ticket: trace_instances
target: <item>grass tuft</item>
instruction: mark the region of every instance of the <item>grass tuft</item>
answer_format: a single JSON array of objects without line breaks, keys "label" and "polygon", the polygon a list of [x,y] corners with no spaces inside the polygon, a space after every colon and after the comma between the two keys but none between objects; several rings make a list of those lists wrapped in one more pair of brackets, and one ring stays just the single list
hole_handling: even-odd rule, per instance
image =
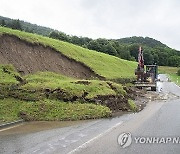
[{"label": "grass tuft", "polygon": [[128,102],[128,104],[130,108],[133,112],[137,112],[138,111],[138,107],[137,106],[133,100],[129,99]]}]

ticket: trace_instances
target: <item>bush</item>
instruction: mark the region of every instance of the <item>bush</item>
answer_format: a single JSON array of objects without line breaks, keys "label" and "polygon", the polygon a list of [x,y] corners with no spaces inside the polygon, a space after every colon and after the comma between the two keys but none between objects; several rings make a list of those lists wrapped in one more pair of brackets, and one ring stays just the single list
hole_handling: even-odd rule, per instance
[{"label": "bush", "polygon": [[177,72],[177,75],[180,76],[180,68]]}]

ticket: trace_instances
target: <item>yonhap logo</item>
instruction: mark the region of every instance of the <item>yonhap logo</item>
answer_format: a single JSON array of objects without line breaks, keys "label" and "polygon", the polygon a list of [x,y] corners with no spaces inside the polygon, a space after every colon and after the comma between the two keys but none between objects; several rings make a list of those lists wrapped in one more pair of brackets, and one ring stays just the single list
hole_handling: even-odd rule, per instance
[{"label": "yonhap logo", "polygon": [[132,138],[131,133],[127,132],[129,133],[123,133],[118,136],[118,144],[123,148],[125,148],[131,145],[132,141]]}]

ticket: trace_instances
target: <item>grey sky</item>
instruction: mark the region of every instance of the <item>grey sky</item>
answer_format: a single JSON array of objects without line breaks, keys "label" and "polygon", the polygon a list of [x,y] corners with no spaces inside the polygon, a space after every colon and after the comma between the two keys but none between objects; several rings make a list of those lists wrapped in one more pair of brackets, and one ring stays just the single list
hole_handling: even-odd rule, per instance
[{"label": "grey sky", "polygon": [[23,20],[40,25],[46,26],[52,28],[57,29],[68,34],[80,36],[87,36],[93,38],[97,38],[101,37],[106,38],[120,38],[134,36],[146,36],[154,38],[164,43],[173,48],[180,50],[180,17],[179,19],[180,11],[180,0],[0,0],[0,15],[4,16]]}]

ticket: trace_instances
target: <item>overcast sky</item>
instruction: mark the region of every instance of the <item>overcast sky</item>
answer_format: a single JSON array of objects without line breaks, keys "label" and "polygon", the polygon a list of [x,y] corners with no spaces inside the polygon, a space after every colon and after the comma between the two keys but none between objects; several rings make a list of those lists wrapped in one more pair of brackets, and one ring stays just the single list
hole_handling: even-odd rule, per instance
[{"label": "overcast sky", "polygon": [[92,38],[121,38],[125,37],[136,36],[151,37],[160,41],[164,43],[170,47],[180,50],[180,0],[0,0],[0,16],[3,16],[26,21],[40,25],[45,26],[59,30],[67,34],[81,36],[86,36]]}]

